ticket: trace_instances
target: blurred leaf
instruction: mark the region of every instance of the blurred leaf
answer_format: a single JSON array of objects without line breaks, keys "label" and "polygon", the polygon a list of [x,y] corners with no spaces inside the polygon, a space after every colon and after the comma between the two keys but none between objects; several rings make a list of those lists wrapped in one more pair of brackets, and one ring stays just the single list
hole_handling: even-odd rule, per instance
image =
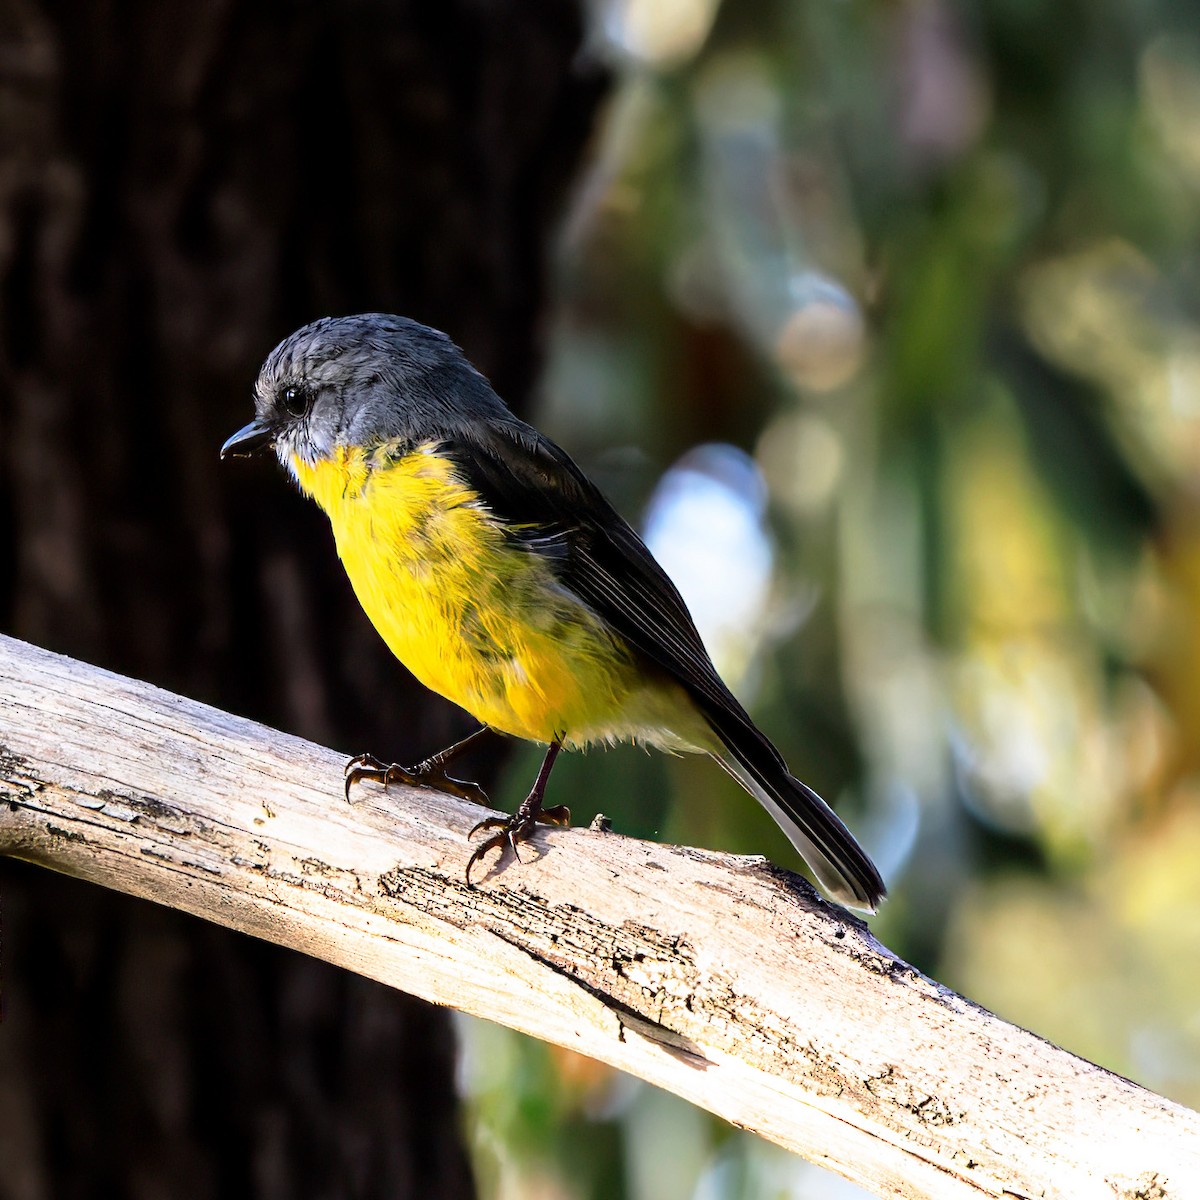
[{"label": "blurred leaf", "polygon": [[1028,430],[1028,450],[1065,513],[1100,547],[1131,558],[1145,539],[1156,531],[1160,520],[1158,504],[1149,489],[1133,469],[1115,437],[1106,416],[1104,399],[1098,390],[1053,365],[1034,350],[1020,333],[1011,327],[996,334],[992,340],[993,360],[1009,387]]}]

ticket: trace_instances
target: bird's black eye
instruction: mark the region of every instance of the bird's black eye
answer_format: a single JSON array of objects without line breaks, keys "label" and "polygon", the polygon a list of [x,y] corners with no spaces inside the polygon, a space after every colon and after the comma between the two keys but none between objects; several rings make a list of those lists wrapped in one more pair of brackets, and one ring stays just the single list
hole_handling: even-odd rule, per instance
[{"label": "bird's black eye", "polygon": [[306,413],[309,407],[309,396],[305,390],[294,386],[289,386],[280,393],[280,404],[287,413],[294,417],[301,417]]}]

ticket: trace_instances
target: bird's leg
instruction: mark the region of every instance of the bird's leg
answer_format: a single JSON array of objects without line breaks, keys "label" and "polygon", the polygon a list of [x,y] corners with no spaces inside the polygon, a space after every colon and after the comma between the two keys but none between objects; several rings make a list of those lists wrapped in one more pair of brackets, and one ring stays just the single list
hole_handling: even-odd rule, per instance
[{"label": "bird's leg", "polygon": [[473,867],[490,849],[509,847],[520,862],[517,844],[530,836],[538,823],[569,825],[571,811],[564,805],[543,809],[544,793],[551,770],[562,747],[562,738],[558,737],[550,744],[531,790],[512,816],[487,818],[476,824],[469,833],[469,839],[481,830],[494,829],[499,831],[479,846],[469,858],[466,869],[466,883],[471,886],[470,875]]},{"label": "bird's leg", "polygon": [[365,780],[383,783],[385,788],[394,782],[437,789],[470,801],[490,806],[489,798],[479,785],[450,777],[446,772],[447,766],[472,748],[486,735],[495,732],[486,725],[472,734],[411,767],[406,767],[396,763],[387,764],[369,754],[360,754],[346,764],[344,776],[344,790],[348,801],[352,784]]}]

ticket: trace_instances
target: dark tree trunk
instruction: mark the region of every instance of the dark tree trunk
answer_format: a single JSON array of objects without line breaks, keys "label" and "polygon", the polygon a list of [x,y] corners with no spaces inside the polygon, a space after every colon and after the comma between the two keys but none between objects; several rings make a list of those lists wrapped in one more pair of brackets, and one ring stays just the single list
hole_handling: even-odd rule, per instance
[{"label": "dark tree trunk", "polygon": [[[449,330],[518,408],[532,378],[546,241],[585,138],[603,80],[579,69],[580,17],[564,0],[465,0],[131,3],[7,0],[0,24],[0,629],[353,751],[414,758],[470,728],[464,716],[418,691],[366,623],[336,562],[326,524],[268,464],[219,464],[219,443],[250,416],[250,384],[266,351],[293,327],[320,314],[379,309],[403,312]],[[473,1191],[457,1128],[452,1037],[444,1014],[326,966],[66,879],[3,863],[5,1024],[0,1027],[0,1199],[103,1196],[460,1197]]]}]

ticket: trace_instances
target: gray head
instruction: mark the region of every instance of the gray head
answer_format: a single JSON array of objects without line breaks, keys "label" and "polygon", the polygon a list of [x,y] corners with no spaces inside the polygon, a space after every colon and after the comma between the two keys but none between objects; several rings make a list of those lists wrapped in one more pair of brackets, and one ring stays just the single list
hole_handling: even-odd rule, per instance
[{"label": "gray head", "polygon": [[309,464],[332,457],[339,447],[372,447],[399,439],[415,444],[456,433],[475,420],[514,419],[486,381],[445,334],[403,317],[373,313],[339,318],[323,318],[301,328],[278,345],[266,359],[254,387],[255,419],[223,444],[221,455],[248,454],[271,445],[286,466],[294,456]]}]

